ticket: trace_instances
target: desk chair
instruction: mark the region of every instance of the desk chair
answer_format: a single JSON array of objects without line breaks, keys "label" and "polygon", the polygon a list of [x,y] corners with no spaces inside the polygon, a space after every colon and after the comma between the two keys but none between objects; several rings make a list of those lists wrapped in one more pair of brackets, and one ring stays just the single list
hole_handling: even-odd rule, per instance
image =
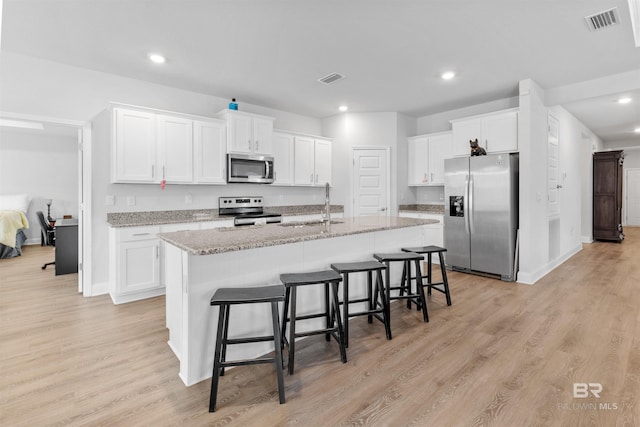
[{"label": "desk chair", "polygon": [[[55,234],[53,228],[45,219],[42,211],[37,211],[36,214],[38,218],[41,228],[41,246],[55,246]],[[50,263],[45,263],[42,267],[43,271],[49,265],[54,265],[56,262],[48,262]]]}]

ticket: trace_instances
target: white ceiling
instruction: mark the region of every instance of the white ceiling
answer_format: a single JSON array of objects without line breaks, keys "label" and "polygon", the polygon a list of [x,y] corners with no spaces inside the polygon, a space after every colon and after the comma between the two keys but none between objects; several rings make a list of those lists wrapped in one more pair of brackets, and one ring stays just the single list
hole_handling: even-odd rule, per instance
[{"label": "white ceiling", "polygon": [[[626,0],[400,0],[199,0],[4,0],[1,49],[226,98],[321,118],[336,114],[339,104],[348,104],[352,112],[394,111],[420,116],[518,95],[518,81],[530,77],[546,90],[625,72],[638,71],[638,86],[629,88],[635,100],[624,109],[611,103],[617,92],[594,98],[574,100],[565,107],[605,140],[630,139],[629,129],[640,126],[640,48],[635,47]],[[617,6],[622,24],[596,32],[589,32],[583,17]],[[345,79],[327,87],[315,80],[334,71],[346,75]],[[147,52],[160,52],[168,58],[161,67],[146,60]],[[451,82],[438,78],[444,70],[455,70],[458,76]]]}]

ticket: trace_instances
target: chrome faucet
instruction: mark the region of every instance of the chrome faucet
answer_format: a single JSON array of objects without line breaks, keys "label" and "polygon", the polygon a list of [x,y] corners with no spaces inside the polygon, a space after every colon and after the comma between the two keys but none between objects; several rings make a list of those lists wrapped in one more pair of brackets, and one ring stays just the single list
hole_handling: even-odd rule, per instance
[{"label": "chrome faucet", "polygon": [[332,232],[331,231],[330,198],[330,186],[328,182],[325,182],[325,204],[322,214],[321,212],[322,217],[321,221],[324,226],[323,232],[328,233]]}]

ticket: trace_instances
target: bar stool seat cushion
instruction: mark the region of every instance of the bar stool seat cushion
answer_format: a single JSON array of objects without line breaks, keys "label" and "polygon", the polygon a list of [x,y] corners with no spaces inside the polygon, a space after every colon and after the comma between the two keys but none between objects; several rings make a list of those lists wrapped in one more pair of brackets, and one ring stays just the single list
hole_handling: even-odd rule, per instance
[{"label": "bar stool seat cushion", "polygon": [[408,248],[403,248],[400,250],[407,252],[412,252],[420,254],[431,253],[444,252],[448,251],[446,250],[448,249],[433,245],[429,245],[431,246],[416,247]]},{"label": "bar stool seat cushion", "polygon": [[331,268],[337,272],[342,273],[350,273],[372,271],[382,270],[386,269],[386,265],[383,264],[377,261],[362,261],[364,262],[338,263],[331,264]]},{"label": "bar stool seat cushion", "polygon": [[284,286],[280,285],[274,285],[272,286],[238,288],[220,288],[215,292],[210,301],[210,305],[236,304],[259,303],[278,301],[284,301]]},{"label": "bar stool seat cushion", "polygon": [[280,277],[281,282],[286,286],[314,284],[337,281],[342,281],[342,277],[333,270],[324,270],[320,271],[299,273],[293,273],[281,274]]},{"label": "bar stool seat cushion", "polygon": [[409,252],[400,252],[396,253],[382,253],[374,254],[374,258],[381,262],[392,261],[419,260],[423,260],[424,258],[423,256],[417,253]]}]

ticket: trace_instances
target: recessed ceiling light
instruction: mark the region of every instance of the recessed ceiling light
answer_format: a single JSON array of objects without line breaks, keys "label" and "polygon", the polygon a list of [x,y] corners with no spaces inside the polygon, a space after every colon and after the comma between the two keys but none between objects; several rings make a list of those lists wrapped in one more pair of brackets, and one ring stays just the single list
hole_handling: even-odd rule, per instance
[{"label": "recessed ceiling light", "polygon": [[640,133],[640,127],[636,128],[634,130],[635,133]]},{"label": "recessed ceiling light", "polygon": [[626,98],[620,98],[617,102],[621,104],[625,104],[630,103],[632,99],[628,97],[624,97]]},{"label": "recessed ceiling light", "polygon": [[346,112],[348,110],[348,106],[344,105],[340,105],[342,106],[339,106],[339,111],[342,112]]},{"label": "recessed ceiling light", "polygon": [[164,63],[166,61],[164,56],[160,55],[161,54],[150,53],[148,56],[148,57],[151,61],[155,63],[160,64]]},{"label": "recessed ceiling light", "polygon": [[441,75],[442,79],[447,80],[449,80],[455,77],[455,73],[451,71],[447,71]]}]

